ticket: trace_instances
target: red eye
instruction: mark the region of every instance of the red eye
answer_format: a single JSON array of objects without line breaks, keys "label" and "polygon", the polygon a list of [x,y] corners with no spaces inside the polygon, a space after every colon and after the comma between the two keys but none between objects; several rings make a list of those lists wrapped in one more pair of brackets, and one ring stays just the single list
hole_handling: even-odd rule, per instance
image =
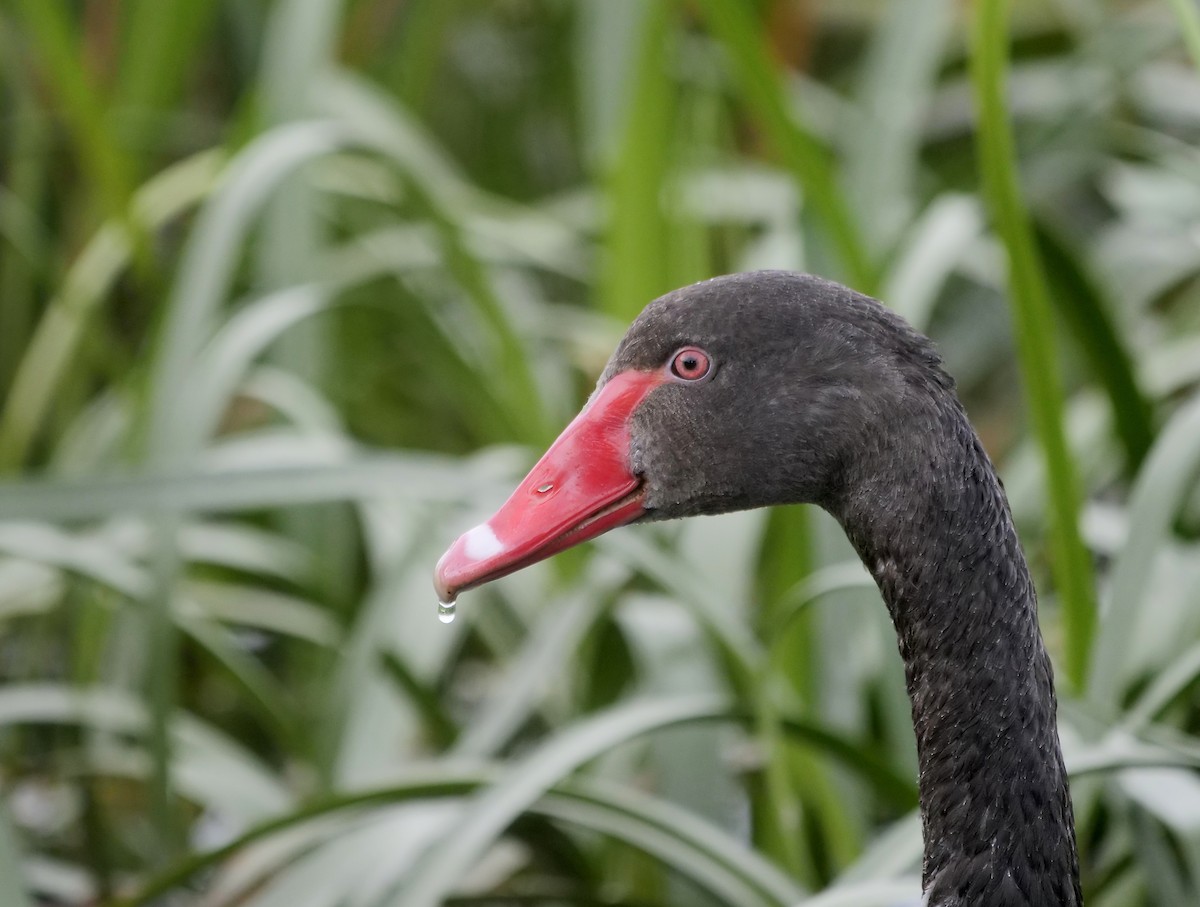
[{"label": "red eye", "polygon": [[669,369],[672,375],[684,381],[697,381],[707,377],[711,370],[711,360],[705,352],[695,347],[685,347],[674,354],[671,359]]}]

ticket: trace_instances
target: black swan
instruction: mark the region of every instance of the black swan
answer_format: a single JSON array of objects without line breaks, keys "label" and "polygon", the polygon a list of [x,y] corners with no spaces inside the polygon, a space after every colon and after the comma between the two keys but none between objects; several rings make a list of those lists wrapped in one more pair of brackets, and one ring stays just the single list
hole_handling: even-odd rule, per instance
[{"label": "black swan", "polygon": [[1057,730],[1052,670],[1037,624],[1036,596],[1002,487],[931,342],[875,300],[818,277],[790,272],[758,272],[718,278],[674,291],[650,303],[624,336],[589,402],[493,518],[457,540],[438,563],[435,585],[442,601],[626,523],[799,502],[819,504],[838,520],[882,592],[894,623],[905,668],[918,749],[924,850],[923,904],[933,907],[1079,907],[1081,901],[1072,809]]}]

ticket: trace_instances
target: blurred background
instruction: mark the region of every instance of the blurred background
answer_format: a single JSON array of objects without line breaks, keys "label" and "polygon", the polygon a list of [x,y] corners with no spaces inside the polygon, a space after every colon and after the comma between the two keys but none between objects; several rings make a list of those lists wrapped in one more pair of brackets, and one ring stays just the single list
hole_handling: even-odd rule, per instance
[{"label": "blurred background", "polygon": [[629,320],[659,292],[719,273],[764,267],[811,270],[878,296],[936,339],[1005,481],[1041,593],[1041,621],[1056,662],[1089,906],[1200,904],[1200,125],[1200,16],[1192,0],[1018,2],[930,0],[3,0],[0,18],[0,902],[6,907],[115,904],[343,907],[897,904],[917,894],[921,850],[910,717],[893,633],[875,588],[828,517],[802,507],[624,530],[464,597],[455,623],[438,622],[430,571],[447,543],[492,510],[583,401]]}]

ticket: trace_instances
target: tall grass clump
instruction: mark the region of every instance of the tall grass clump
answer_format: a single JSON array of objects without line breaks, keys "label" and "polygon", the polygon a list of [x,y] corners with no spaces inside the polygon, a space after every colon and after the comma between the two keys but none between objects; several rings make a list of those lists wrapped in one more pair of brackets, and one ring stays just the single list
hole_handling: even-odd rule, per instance
[{"label": "tall grass clump", "polygon": [[802,507],[624,530],[472,594],[451,626],[438,623],[429,572],[447,542],[491,511],[580,405],[629,319],[656,293],[719,273],[763,267],[810,269],[877,295],[936,340],[1005,483],[1040,590],[1042,624],[1061,678],[1060,724],[1073,784],[1085,893],[1092,907],[1169,907],[1200,903],[1200,288],[1200,86],[1196,13],[1184,2],[1113,6],[924,0],[877,3],[375,0],[155,0],[78,4],[15,0],[0,11],[0,904],[423,907],[438,905],[892,905],[918,894],[921,848],[912,729],[892,628],[871,579],[825,514]]}]

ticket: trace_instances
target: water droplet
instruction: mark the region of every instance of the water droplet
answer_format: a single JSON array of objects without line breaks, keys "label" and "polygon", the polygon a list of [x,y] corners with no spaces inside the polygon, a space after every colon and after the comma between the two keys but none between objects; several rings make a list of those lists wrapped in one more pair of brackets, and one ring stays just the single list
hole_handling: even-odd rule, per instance
[{"label": "water droplet", "polygon": [[555,487],[553,483],[548,482],[543,484],[536,489],[537,493],[544,494],[550,492]]},{"label": "water droplet", "polygon": [[444,624],[450,624],[455,619],[456,613],[456,603],[452,601],[450,602],[438,602],[438,619]]}]

